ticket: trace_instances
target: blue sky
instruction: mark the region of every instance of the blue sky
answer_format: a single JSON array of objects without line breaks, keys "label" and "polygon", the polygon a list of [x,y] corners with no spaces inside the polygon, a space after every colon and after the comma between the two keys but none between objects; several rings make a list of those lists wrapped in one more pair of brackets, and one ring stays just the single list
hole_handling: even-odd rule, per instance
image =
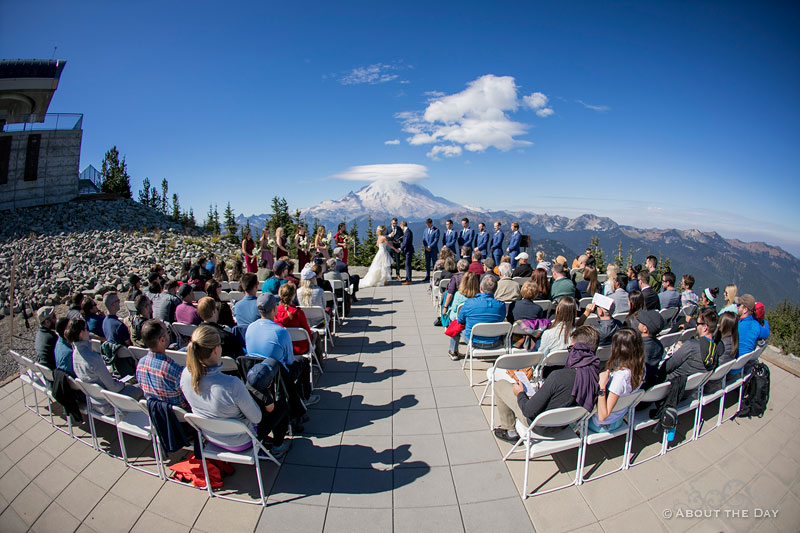
[{"label": "blue sky", "polygon": [[0,49],[4,58],[49,58],[53,55],[68,61],[49,111],[85,113],[81,166],[99,165],[106,150],[115,144],[126,157],[136,190],[145,176],[156,182],[166,177],[185,205],[204,215],[211,200],[248,214],[266,212],[272,195],[284,195],[293,209],[340,197],[366,183],[339,179],[360,165],[415,164],[427,167],[421,184],[452,201],[494,209],[523,209],[570,216],[590,212],[642,227],[694,227],[748,240],[765,240],[800,255],[796,206],[800,197],[800,112],[797,89],[800,84],[799,6],[796,2],[541,3],[505,2],[404,3],[390,8],[374,2],[314,3],[1,2],[0,7]]}]

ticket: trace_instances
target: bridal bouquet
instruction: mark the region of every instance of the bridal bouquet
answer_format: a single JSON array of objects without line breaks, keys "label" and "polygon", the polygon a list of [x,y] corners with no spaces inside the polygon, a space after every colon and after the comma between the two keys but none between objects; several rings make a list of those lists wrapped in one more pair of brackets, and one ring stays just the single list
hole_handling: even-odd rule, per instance
[{"label": "bridal bouquet", "polygon": [[321,240],[322,245],[328,247],[332,239],[332,233],[329,232],[326,236],[324,236]]},{"label": "bridal bouquet", "polygon": [[299,240],[299,246],[304,249],[306,249],[308,246],[308,241],[306,237],[304,237]]},{"label": "bridal bouquet", "polygon": [[276,246],[276,242],[274,238],[270,238],[268,241],[268,246],[270,249],[274,249]]}]

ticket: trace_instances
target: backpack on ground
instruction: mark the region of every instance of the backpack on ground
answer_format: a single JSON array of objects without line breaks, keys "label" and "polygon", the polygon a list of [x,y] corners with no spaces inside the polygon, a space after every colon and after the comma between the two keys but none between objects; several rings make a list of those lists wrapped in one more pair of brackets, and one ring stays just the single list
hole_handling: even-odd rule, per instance
[{"label": "backpack on ground", "polygon": [[751,375],[745,386],[741,407],[736,417],[762,417],[766,410],[769,399],[770,383],[770,374],[769,369],[766,364],[759,362],[754,365]]}]

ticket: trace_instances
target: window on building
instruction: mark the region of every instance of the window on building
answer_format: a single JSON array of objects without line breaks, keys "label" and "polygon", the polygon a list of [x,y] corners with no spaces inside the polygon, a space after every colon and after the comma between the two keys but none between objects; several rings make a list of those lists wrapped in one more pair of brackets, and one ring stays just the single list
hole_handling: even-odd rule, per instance
[{"label": "window on building", "polygon": [[37,180],[38,174],[38,169],[39,155],[41,140],[41,134],[30,134],[28,138],[26,154],[24,178],[25,181],[33,181]]}]

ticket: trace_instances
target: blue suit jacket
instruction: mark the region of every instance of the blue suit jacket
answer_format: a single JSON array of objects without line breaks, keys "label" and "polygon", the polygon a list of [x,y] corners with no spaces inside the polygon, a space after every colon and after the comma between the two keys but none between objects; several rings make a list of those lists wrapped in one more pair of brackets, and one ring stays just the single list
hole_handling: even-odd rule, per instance
[{"label": "blue suit jacket", "polygon": [[521,233],[518,231],[511,235],[509,244],[508,249],[509,252],[520,252]]},{"label": "blue suit jacket", "polygon": [[498,250],[502,250],[502,246],[504,239],[504,234],[501,229],[492,236],[491,245],[491,251]]},{"label": "blue suit jacket", "polygon": [[458,232],[455,230],[451,230],[449,236],[446,229],[443,234],[443,245],[449,248],[455,252],[458,256],[457,244],[458,246]]},{"label": "blue suit jacket", "polygon": [[458,240],[459,246],[468,246],[473,249],[476,235],[475,231],[470,228],[463,229],[459,233]]},{"label": "blue suit jacket", "polygon": [[413,239],[413,235],[411,229],[406,229],[403,235],[400,247],[400,251],[403,253],[409,253],[413,254],[414,252]]},{"label": "blue suit jacket", "polygon": [[423,236],[423,245],[426,247],[431,248],[431,251],[438,250],[439,245],[438,244],[440,233],[439,229],[434,226],[430,228],[425,228]]},{"label": "blue suit jacket", "polygon": [[482,257],[486,257],[488,254],[489,234],[485,231],[482,233],[477,233],[476,238],[475,244],[475,248],[481,252]]}]

